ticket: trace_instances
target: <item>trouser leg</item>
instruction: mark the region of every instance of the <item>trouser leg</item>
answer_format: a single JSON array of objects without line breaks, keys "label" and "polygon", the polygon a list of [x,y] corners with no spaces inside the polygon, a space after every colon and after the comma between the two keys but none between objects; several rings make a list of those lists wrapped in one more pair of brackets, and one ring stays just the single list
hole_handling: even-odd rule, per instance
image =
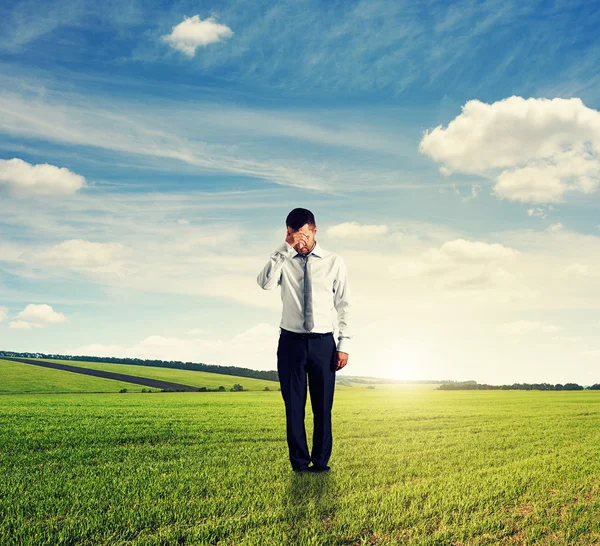
[{"label": "trouser leg", "polygon": [[294,469],[306,468],[310,462],[310,457],[308,449],[305,426],[305,410],[307,394],[307,376],[306,372],[307,350],[307,340],[280,335],[277,353],[277,370],[286,412],[286,432],[290,463]]},{"label": "trouser leg", "polygon": [[333,335],[321,338],[309,339],[309,345],[307,363],[307,369],[312,409],[314,418],[313,439],[313,445],[311,455],[311,459],[314,466],[321,467],[327,466],[332,450],[332,419],[331,419],[335,385],[336,347],[335,340]]}]

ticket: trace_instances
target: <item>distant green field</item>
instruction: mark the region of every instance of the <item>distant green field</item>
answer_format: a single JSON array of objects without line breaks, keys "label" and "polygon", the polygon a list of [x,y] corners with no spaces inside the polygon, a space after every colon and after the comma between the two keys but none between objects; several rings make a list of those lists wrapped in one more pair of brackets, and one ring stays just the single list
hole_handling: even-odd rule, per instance
[{"label": "distant green field", "polygon": [[162,367],[96,362],[89,362],[65,360],[39,359],[80,367],[126,374],[172,382],[198,387],[217,388],[223,385],[227,390],[237,383],[241,384],[245,390],[263,390],[267,386],[274,391],[279,387],[279,383],[274,381],[190,370],[185,370]]},{"label": "distant green field", "polygon": [[[284,409],[281,396],[266,392],[224,393],[214,396],[195,393],[15,395],[0,397],[0,544],[5,545],[141,545],[180,544],[241,545],[507,545],[511,544],[588,545],[600,542],[600,392],[567,392],[392,390],[349,389],[336,392],[333,411],[334,443],[329,474],[293,474],[287,458]],[[307,406],[307,434],[311,437],[310,405]]]},{"label": "distant green field", "polygon": [[145,386],[108,379],[87,376],[66,371],[56,370],[33,365],[0,359],[0,393],[40,393],[63,392],[117,392],[124,388],[132,392],[140,392]]}]

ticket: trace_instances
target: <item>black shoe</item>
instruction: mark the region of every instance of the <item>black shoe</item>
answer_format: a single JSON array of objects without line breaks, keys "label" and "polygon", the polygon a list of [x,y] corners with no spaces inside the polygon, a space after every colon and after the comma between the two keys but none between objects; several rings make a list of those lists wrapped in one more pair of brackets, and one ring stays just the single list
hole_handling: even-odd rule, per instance
[{"label": "black shoe", "polygon": [[328,466],[323,467],[311,466],[312,467],[308,467],[307,471],[316,473],[321,472],[326,472],[330,470],[330,467]]},{"label": "black shoe", "polygon": [[302,468],[294,468],[293,471],[297,473],[305,472],[310,470],[310,468],[309,467],[306,467]]}]

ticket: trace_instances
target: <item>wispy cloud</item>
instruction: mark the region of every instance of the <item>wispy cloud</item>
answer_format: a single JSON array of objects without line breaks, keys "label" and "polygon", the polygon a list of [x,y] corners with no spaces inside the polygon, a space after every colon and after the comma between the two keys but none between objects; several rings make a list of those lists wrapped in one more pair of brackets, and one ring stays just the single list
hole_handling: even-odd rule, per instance
[{"label": "wispy cloud", "polygon": [[0,130],[9,134],[33,138],[38,138],[81,146],[90,146],[120,152],[167,159],[192,165],[200,172],[214,172],[229,173],[259,178],[278,184],[293,186],[322,191],[331,190],[336,177],[334,173],[319,176],[311,174],[310,169],[292,168],[274,161],[248,159],[225,152],[222,146],[190,140],[163,130],[155,129],[160,123],[151,124],[141,116],[101,108],[59,104],[44,100],[34,101],[25,101],[18,96],[4,94],[2,98]]},{"label": "wispy cloud", "polygon": [[50,34],[63,26],[80,21],[87,14],[86,2],[78,0],[74,1],[66,0],[52,1],[40,3],[31,0],[10,3],[10,10],[7,5],[1,9],[3,14],[0,30],[2,37],[0,41],[0,49],[12,53],[17,51],[40,38]]},{"label": "wispy cloud", "polygon": [[43,264],[65,267],[83,271],[100,272],[118,272],[121,260],[131,252],[122,243],[108,242],[95,242],[79,239],[70,239],[49,247],[41,252],[30,254],[25,253],[22,258],[26,261],[33,261]]},{"label": "wispy cloud", "polygon": [[[315,92],[353,95],[368,92],[381,92],[387,97],[411,92],[415,95],[449,89],[478,96],[486,92],[495,96],[499,89],[534,92],[560,86],[560,96],[592,88],[598,48],[572,47],[582,40],[593,41],[593,32],[584,29],[597,27],[598,15],[591,5],[505,2],[500,9],[494,1],[431,2],[419,9],[397,2],[358,0],[328,5],[312,1],[248,2],[228,0],[217,5],[220,23],[211,15],[202,20],[198,14],[181,21],[185,6],[178,2],[170,5],[150,0],[142,6],[134,0],[100,3],[89,0],[50,0],[42,3],[22,0],[3,8],[0,26],[0,48],[15,53],[27,47],[33,48],[46,37],[53,36],[39,53],[52,55],[53,47],[62,48],[61,33],[65,25],[70,27],[70,36],[100,29],[113,38],[100,46],[82,41],[68,55],[87,60],[108,50],[121,55],[119,63],[171,63],[172,59],[161,43],[161,36],[170,36],[169,41],[188,56],[212,41],[192,63],[186,58],[180,61],[187,71],[212,75],[226,81],[279,89],[297,95],[311,95]],[[223,47],[214,47],[214,39],[225,40],[234,28],[236,36]],[[582,28],[576,39],[571,28]],[[557,81],[553,76],[557,71],[564,76]],[[481,56],[486,56],[486,63],[477,62]]]},{"label": "wispy cloud", "polygon": [[[357,122],[331,120],[329,124],[303,120],[300,113],[244,109],[223,104],[163,101],[156,100],[141,107],[135,102],[98,96],[90,97],[45,87],[41,93],[0,92],[0,131],[17,138],[34,138],[53,143],[95,148],[129,156],[130,160],[158,160],[159,170],[169,160],[169,168],[186,167],[190,172],[231,174],[263,180],[279,185],[290,186],[333,194],[343,191],[370,190],[398,185],[399,173],[394,156],[410,156],[416,143],[384,129],[380,130]],[[388,155],[387,165],[373,157],[373,153]],[[328,159],[323,156],[323,143],[334,151]],[[363,156],[340,152],[345,148],[361,151]],[[306,143],[302,154],[298,153],[297,141]],[[317,117],[317,113],[305,117]]]},{"label": "wispy cloud", "polygon": [[536,332],[549,333],[553,333],[564,329],[561,326],[529,320],[520,320],[502,324],[497,327],[497,331],[503,333],[514,335],[524,335]]},{"label": "wispy cloud", "polygon": [[388,231],[388,226],[384,225],[366,224],[361,224],[358,222],[352,221],[334,225],[327,228],[327,235],[336,238],[360,238],[378,236],[386,234]]}]

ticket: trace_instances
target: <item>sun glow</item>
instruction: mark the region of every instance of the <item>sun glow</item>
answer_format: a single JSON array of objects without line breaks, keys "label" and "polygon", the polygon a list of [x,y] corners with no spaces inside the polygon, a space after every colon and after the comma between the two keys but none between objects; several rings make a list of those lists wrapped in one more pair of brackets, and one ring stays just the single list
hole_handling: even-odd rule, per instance
[{"label": "sun glow", "polygon": [[392,379],[405,380],[412,380],[427,379],[427,373],[429,366],[429,355],[427,349],[418,343],[407,340],[396,342],[392,346],[381,350],[376,354],[375,368],[378,376]]}]

